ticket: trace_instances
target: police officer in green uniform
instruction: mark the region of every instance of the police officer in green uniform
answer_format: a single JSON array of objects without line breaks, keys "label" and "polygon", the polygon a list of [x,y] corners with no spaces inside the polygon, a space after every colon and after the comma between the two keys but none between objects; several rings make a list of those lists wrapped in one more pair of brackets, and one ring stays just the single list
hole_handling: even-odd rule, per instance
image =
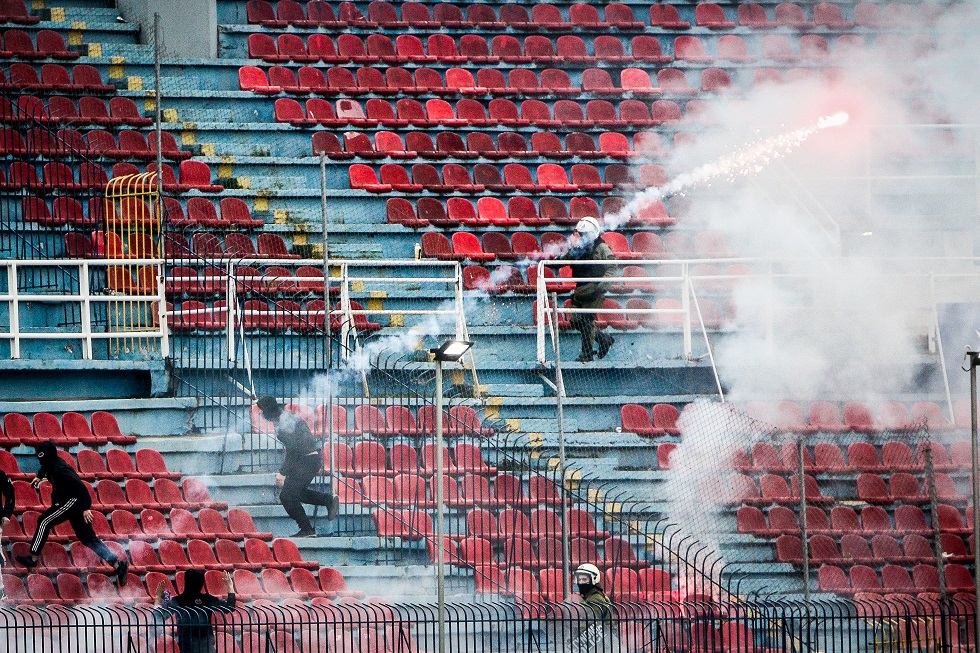
[{"label": "police officer in green uniform", "polygon": [[587,610],[582,620],[577,637],[572,641],[572,653],[619,653],[620,644],[615,627],[615,616],[612,602],[600,586],[601,573],[595,565],[588,563],[583,563],[574,571],[573,580]]},{"label": "police officer in green uniform", "polygon": [[[562,258],[566,260],[595,261],[616,260],[612,250],[600,237],[601,228],[598,220],[593,217],[584,217],[577,224],[573,235],[570,240],[570,249]],[[583,363],[593,361],[596,353],[593,349],[593,343],[597,341],[599,359],[605,358],[615,339],[610,335],[601,331],[596,324],[596,313],[571,313],[570,320],[571,326],[581,333],[581,352],[576,360]],[[578,309],[602,309],[605,295],[611,284],[607,282],[597,281],[578,282],[571,298],[571,307]],[[571,265],[573,278],[588,278],[611,277],[616,275],[616,266],[602,263],[578,263]]]}]

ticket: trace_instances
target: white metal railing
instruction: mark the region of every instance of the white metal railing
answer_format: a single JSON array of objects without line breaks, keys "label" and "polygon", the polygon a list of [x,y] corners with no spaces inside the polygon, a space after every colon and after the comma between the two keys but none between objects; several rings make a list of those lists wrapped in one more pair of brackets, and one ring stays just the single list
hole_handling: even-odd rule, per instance
[{"label": "white metal railing", "polygon": [[[8,323],[6,331],[0,331],[0,339],[9,341],[11,359],[21,359],[23,342],[37,340],[79,340],[82,345],[82,359],[89,360],[95,358],[94,341],[141,342],[148,347],[158,350],[163,358],[169,356],[169,335],[165,318],[166,310],[163,273],[163,261],[159,259],[106,259],[72,260],[0,260],[0,266],[5,272],[6,290],[0,294],[0,304],[6,303],[8,308]],[[152,267],[155,271],[155,285],[153,294],[122,294],[100,289],[92,290],[90,282],[94,271],[106,271],[116,267],[127,269]],[[69,325],[49,325],[25,324],[22,320],[22,305],[37,304],[77,304],[79,308],[77,330],[68,330]],[[70,270],[77,281],[77,290],[62,287],[52,293],[26,289],[21,272],[41,268],[58,268]],[[100,321],[97,310],[104,311],[105,330],[95,331],[96,326]],[[131,319],[133,305],[139,306],[139,319]]]},{"label": "white metal railing", "polygon": [[[168,311],[167,316],[178,318],[196,315],[218,317],[225,333],[228,362],[236,363],[237,343],[245,338],[240,326],[244,318],[260,318],[268,316],[268,312],[249,310],[239,305],[240,287],[258,283],[266,285],[308,283],[334,285],[339,296],[336,300],[326,301],[324,309],[294,308],[285,312],[310,324],[323,324],[325,329],[336,330],[335,335],[347,346],[341,347],[340,356],[346,360],[358,355],[361,350],[363,320],[370,316],[389,316],[420,337],[452,333],[456,339],[468,339],[463,297],[463,282],[460,263],[453,261],[417,260],[330,260],[330,278],[316,277],[279,276],[260,273],[256,275],[245,269],[273,265],[289,269],[308,266],[322,270],[323,259],[271,259],[249,258],[231,261],[224,259],[208,261],[208,265],[223,268],[226,302],[225,307]],[[393,289],[404,289],[406,300],[429,300],[422,287],[440,287],[452,296],[433,307],[422,304],[417,308],[385,308],[379,304],[373,308],[369,299],[385,299]],[[475,364],[471,353],[467,359],[475,380]],[[351,295],[358,295],[369,298],[362,306]],[[405,324],[405,317],[416,317],[417,324]],[[167,280],[176,281],[183,278],[172,274]],[[418,287],[418,297],[408,297]],[[334,293],[326,292],[325,300]]]}]

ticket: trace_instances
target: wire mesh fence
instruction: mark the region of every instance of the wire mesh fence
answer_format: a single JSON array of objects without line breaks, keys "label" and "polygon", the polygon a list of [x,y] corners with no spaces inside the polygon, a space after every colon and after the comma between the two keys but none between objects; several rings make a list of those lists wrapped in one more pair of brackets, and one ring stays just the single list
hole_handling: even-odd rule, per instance
[{"label": "wire mesh fence", "polygon": [[[973,644],[973,615],[971,605],[958,599],[945,602],[898,596],[889,598],[864,597],[856,601],[703,603],[616,602],[601,612],[583,604],[543,603],[529,608],[497,603],[452,604],[446,605],[445,651],[590,651],[619,652],[707,650],[800,652],[807,651],[847,652],[875,650],[900,652],[961,650]],[[5,651],[42,650],[56,652],[79,650],[137,651],[146,650],[176,651],[203,645],[219,651],[248,650],[382,650],[405,653],[437,650],[440,637],[436,607],[431,604],[394,604],[352,601],[309,605],[287,598],[280,602],[266,601],[228,611],[115,606],[40,607],[25,605],[0,610]]]}]

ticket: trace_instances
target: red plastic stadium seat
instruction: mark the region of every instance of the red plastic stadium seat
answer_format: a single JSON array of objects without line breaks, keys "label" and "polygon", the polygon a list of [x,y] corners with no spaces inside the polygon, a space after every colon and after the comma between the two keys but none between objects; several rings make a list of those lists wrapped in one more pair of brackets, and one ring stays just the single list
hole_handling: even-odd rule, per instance
[{"label": "red plastic stadium seat", "polygon": [[714,3],[699,3],[695,9],[696,25],[703,27],[707,27],[713,29],[730,29],[736,27],[735,23],[728,20],[721,6]]},{"label": "red plastic stadium seat", "polygon": [[687,29],[691,26],[689,22],[681,21],[678,11],[674,6],[667,4],[655,4],[650,7],[649,16],[651,26],[658,27],[669,30],[683,29]]}]

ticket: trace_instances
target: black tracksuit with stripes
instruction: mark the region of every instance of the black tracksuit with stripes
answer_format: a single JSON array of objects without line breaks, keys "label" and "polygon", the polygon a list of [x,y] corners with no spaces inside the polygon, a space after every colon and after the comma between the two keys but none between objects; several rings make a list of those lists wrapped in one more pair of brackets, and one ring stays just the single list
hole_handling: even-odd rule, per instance
[{"label": "black tracksuit with stripes", "polygon": [[47,479],[52,485],[52,505],[39,516],[37,531],[32,541],[30,550],[33,555],[39,555],[53,527],[68,520],[80,542],[92,550],[108,563],[114,565],[118,559],[97,536],[91,524],[85,521],[83,513],[91,508],[91,498],[87,487],[72,467],[58,457],[56,448],[50,443],[43,443],[35,454],[42,465],[36,475],[40,479]]}]

